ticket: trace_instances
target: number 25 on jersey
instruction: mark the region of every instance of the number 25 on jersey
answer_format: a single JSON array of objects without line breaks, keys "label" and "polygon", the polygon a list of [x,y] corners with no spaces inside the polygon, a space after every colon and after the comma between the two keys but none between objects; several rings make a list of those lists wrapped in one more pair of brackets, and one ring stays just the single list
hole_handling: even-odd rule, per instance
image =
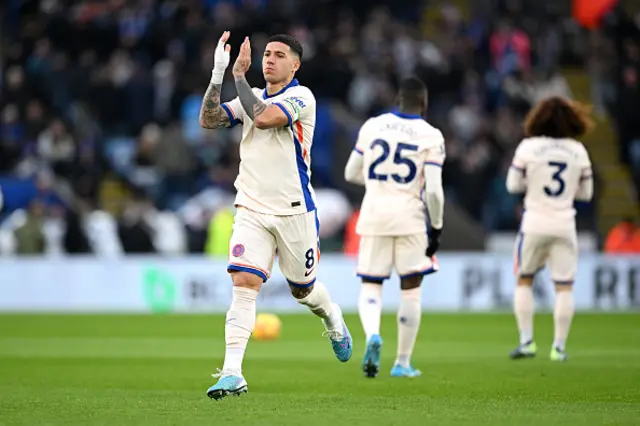
[{"label": "number 25 on jersey", "polygon": [[[406,166],[408,170],[404,175],[396,173],[390,175],[393,180],[398,183],[403,184],[411,182],[416,177],[417,171],[417,165],[410,159],[404,156],[402,152],[414,152],[418,150],[418,146],[405,143],[398,143],[393,158],[395,164]],[[387,181],[389,176],[388,174],[382,174],[376,173],[376,168],[387,160],[391,154],[389,143],[381,139],[376,139],[371,143],[370,147],[372,151],[379,146],[382,150],[381,154],[370,164],[368,175],[368,179],[372,180]]]}]

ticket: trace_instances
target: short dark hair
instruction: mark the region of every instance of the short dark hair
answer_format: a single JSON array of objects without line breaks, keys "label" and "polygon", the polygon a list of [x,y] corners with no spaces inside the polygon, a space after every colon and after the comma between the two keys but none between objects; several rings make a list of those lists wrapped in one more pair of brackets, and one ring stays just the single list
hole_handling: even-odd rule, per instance
[{"label": "short dark hair", "polygon": [[426,104],[427,90],[426,86],[420,78],[414,76],[403,79],[399,84],[398,97],[405,106],[416,107],[421,106]]},{"label": "short dark hair", "polygon": [[290,47],[291,51],[295,53],[301,61],[303,56],[303,48],[300,42],[292,36],[287,34],[278,34],[270,37],[269,42],[279,42],[284,44]]},{"label": "short dark hair", "polygon": [[594,123],[590,116],[590,108],[586,105],[560,97],[556,96],[544,99],[534,106],[525,119],[524,128],[526,137],[546,136],[552,138],[569,138],[576,139],[582,137],[592,129]]}]

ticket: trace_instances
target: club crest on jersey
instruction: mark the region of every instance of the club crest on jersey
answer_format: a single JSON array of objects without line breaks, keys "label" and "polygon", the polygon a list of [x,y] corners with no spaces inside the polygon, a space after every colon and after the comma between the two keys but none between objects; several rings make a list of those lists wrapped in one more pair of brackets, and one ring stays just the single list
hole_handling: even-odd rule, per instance
[{"label": "club crest on jersey", "polygon": [[236,244],[232,249],[232,253],[234,257],[239,257],[243,255],[245,251],[245,249],[244,245],[240,244]]}]

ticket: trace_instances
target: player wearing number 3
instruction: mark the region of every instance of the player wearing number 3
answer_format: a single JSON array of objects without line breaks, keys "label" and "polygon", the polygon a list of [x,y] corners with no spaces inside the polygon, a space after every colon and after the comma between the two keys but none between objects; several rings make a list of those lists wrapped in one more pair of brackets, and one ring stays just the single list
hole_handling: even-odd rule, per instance
[{"label": "player wearing number 3", "polygon": [[[398,344],[396,361],[391,371],[393,377],[417,377],[421,372],[412,366],[410,360],[421,320],[421,283],[424,275],[437,271],[435,257],[443,224],[444,196],[442,186],[441,170],[445,157],[443,134],[423,119],[427,104],[427,91],[420,79],[410,78],[401,82],[398,96],[399,110],[370,119],[360,129],[357,142],[345,168],[345,177],[348,181],[365,185],[366,191],[362,204],[356,230],[361,236],[357,271],[362,280],[358,311],[368,341],[362,367],[366,377],[374,377],[379,373],[382,341],[380,334],[382,282],[389,278],[394,266],[401,279],[401,302],[398,312]],[[427,213],[431,227],[427,236]]]},{"label": "player wearing number 3", "polygon": [[225,32],[220,39],[214,54],[214,66],[210,85],[205,95],[200,113],[200,126],[210,129],[243,124],[239,174],[235,182],[237,210],[230,245],[228,269],[233,281],[232,303],[226,315],[225,332],[226,341],[225,362],[217,383],[207,390],[208,397],[218,399],[248,391],[242,371],[244,353],[255,324],[257,294],[270,275],[277,249],[280,269],[288,281],[292,293],[296,300],[321,318],[336,357],[343,362],[349,361],[352,352],[351,338],[339,307],[332,302],[325,286],[316,279],[319,257],[319,235],[314,192],[310,184],[311,146],[315,127],[316,101],[311,91],[298,83],[294,77],[301,64],[303,49],[299,42],[289,35],[272,36],[264,51],[262,66],[267,89],[251,88],[244,76],[251,64],[251,51],[249,39],[245,38],[233,68],[233,74],[238,97],[224,104],[220,104],[220,92],[225,70],[230,60],[229,32]]},{"label": "player wearing number 3", "polygon": [[525,193],[524,205],[525,209],[515,249],[517,285],[514,295],[514,309],[520,336],[520,344],[510,355],[512,359],[532,357],[537,353],[533,337],[533,323],[534,307],[532,287],[535,274],[548,262],[551,276],[556,288],[554,316],[555,329],[554,340],[550,355],[551,360],[563,362],[566,358],[565,347],[574,311],[572,288],[576,272],[578,256],[574,200],[590,201],[593,193],[592,169],[588,153],[583,144],[576,140],[585,134],[593,126],[585,107],[577,103],[557,97],[552,97],[542,101],[532,109],[525,121],[525,138],[518,146],[507,177],[506,186],[510,193]]}]

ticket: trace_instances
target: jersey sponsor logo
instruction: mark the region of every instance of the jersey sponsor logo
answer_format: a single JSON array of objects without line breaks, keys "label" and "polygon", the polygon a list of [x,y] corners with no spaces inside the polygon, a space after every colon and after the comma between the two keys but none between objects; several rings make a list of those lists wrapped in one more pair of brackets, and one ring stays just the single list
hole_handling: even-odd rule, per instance
[{"label": "jersey sponsor logo", "polygon": [[232,249],[232,255],[235,257],[239,257],[243,255],[245,251],[245,249],[244,245],[240,244],[236,244]]},{"label": "jersey sponsor logo", "polygon": [[294,102],[301,108],[305,108],[306,106],[306,104],[300,98],[294,97],[290,97],[289,99],[293,102]]}]

